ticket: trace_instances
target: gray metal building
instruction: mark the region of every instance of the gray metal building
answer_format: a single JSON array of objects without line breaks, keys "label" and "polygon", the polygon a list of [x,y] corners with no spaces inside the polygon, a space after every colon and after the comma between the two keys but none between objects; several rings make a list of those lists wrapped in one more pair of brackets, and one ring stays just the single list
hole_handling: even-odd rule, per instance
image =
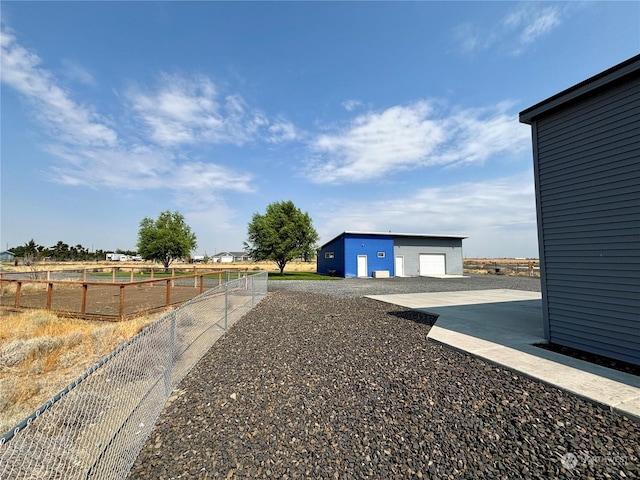
[{"label": "gray metal building", "polygon": [[369,277],[386,272],[390,276],[420,276],[463,275],[463,263],[462,240],[468,237],[456,235],[440,235],[380,232],[345,231],[324,244],[318,251],[317,262],[317,273],[348,277]]},{"label": "gray metal building", "polygon": [[640,54],[521,112],[520,121],[532,126],[533,152],[545,337],[552,342],[640,365]]},{"label": "gray metal building", "polygon": [[394,270],[396,276],[413,276],[428,275],[432,273],[439,274],[448,274],[463,275],[463,263],[462,240],[467,237],[461,236],[427,236],[395,235],[394,240],[394,253],[395,263]]}]

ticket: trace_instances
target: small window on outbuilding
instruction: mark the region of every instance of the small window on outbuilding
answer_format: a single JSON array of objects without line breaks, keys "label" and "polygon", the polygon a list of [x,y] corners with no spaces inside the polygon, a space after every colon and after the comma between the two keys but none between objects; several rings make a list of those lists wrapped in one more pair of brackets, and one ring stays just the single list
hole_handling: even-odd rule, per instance
[{"label": "small window on outbuilding", "polygon": [[328,259],[333,259],[334,257],[334,252],[332,251],[327,251],[329,252],[325,252],[325,258]]},{"label": "small window on outbuilding", "polygon": [[377,252],[377,257],[380,258],[385,258],[386,255],[385,252]]}]

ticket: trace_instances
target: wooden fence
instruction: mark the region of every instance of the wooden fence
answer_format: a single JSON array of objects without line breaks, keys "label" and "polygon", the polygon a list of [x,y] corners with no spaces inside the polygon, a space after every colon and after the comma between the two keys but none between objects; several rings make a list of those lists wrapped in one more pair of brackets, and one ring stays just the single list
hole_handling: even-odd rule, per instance
[{"label": "wooden fence", "polygon": [[116,282],[114,269],[112,281],[108,282],[87,280],[87,271],[82,272],[82,280],[52,280],[48,274],[46,279],[18,278],[8,278],[4,275],[0,275],[0,305],[13,310],[36,308],[51,310],[58,314],[85,318],[116,321],[159,310],[183,303],[204,292],[205,288],[210,288],[228,281],[233,277],[246,279],[248,270],[229,270],[176,276],[174,270],[171,277],[161,278],[153,278],[153,270],[149,279],[135,280],[132,272],[130,281]]}]

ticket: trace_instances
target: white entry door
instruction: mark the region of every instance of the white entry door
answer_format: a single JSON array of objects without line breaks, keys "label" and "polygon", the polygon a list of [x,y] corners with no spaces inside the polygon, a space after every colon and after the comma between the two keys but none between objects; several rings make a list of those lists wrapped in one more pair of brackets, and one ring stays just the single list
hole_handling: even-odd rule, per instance
[{"label": "white entry door", "polygon": [[404,256],[396,256],[395,259],[395,276],[398,277],[403,277],[404,275]]},{"label": "white entry door", "polygon": [[360,277],[367,277],[368,275],[367,262],[367,255],[358,255],[357,260],[357,276]]},{"label": "white entry door", "polygon": [[446,273],[446,269],[445,254],[420,254],[419,258],[420,266],[420,276],[437,275],[443,275]]}]

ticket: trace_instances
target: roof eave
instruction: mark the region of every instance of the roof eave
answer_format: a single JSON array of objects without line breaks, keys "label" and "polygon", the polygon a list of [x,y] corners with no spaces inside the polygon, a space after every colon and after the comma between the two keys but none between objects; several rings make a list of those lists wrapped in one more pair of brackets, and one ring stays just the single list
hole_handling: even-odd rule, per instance
[{"label": "roof eave", "polygon": [[545,115],[569,102],[574,101],[580,97],[591,93],[613,82],[640,71],[640,54],[639,54],[598,74],[593,76],[546,99],[520,112],[519,117],[519,122],[531,125],[538,117]]}]

